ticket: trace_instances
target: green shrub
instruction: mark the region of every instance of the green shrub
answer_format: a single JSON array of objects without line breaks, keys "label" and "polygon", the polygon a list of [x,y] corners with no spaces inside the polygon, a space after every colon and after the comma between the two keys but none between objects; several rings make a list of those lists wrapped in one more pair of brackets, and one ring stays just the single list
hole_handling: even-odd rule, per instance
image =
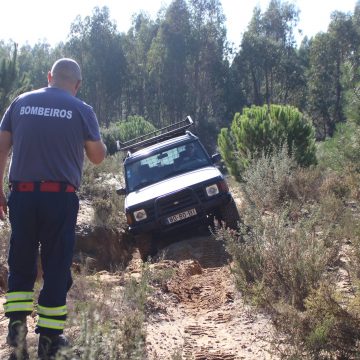
[{"label": "green shrub", "polygon": [[[226,248],[232,258],[231,266],[237,286],[246,301],[268,311],[282,341],[275,346],[283,358],[300,359],[306,358],[310,359],[355,358],[359,356],[360,294],[356,280],[360,275],[360,234],[359,205],[352,197],[358,184],[353,172],[345,175],[319,167],[300,168],[283,147],[271,154],[262,153],[258,158],[252,160],[242,175],[244,180],[240,185],[243,196],[242,217],[243,221],[238,232],[217,228],[214,235],[225,242]],[[338,281],[338,266],[345,267],[352,282],[351,293],[334,291]],[[347,256],[350,261],[342,259]]]},{"label": "green shrub", "polygon": [[278,347],[283,358],[290,359],[316,359],[320,360],[339,359],[359,359],[359,353],[358,342],[360,338],[359,321],[359,317],[349,308],[344,307],[341,295],[337,293],[333,285],[323,281],[316,289],[312,289],[305,301],[305,310],[300,312],[285,304],[281,304],[277,306],[277,315],[275,324],[284,345]]},{"label": "green shrub", "polygon": [[[271,105],[269,109],[266,105],[262,107],[254,106],[250,108],[244,108],[242,114],[236,112],[229,133],[223,130],[218,137],[218,144],[220,152],[225,160],[226,165],[235,176],[241,177],[240,171],[248,166],[251,160],[264,154],[268,155],[286,145],[288,150],[289,154],[293,154],[297,163],[303,166],[308,166],[316,163],[315,133],[312,125],[296,108],[289,106]],[[239,159],[240,169],[230,153],[236,153]]]},{"label": "green shrub", "polygon": [[352,122],[348,122],[346,123],[337,125],[335,133],[333,137],[319,144],[317,154],[318,154],[319,164],[324,168],[329,168],[342,173],[348,173],[352,171],[358,173],[360,172],[360,126]]},{"label": "green shrub", "polygon": [[124,121],[120,121],[116,123],[111,124],[109,128],[101,129],[102,138],[107,147],[108,153],[111,155],[115,153],[117,149],[116,141],[125,142],[129,140],[141,136],[157,129],[149,122],[140,116],[130,116]]},{"label": "green shrub", "polygon": [[223,128],[220,133],[218,137],[218,147],[220,150],[222,158],[231,174],[238,180],[241,179],[240,175],[241,171],[245,166],[245,164],[241,164],[236,150],[235,141],[233,138],[232,134],[227,128]]},{"label": "green shrub", "polygon": [[296,167],[296,163],[293,158],[288,154],[287,147],[284,146],[270,155],[263,153],[260,157],[253,159],[250,166],[244,170],[243,174],[244,186],[242,186],[243,191],[249,203],[253,203],[258,209],[265,210],[273,209],[281,205],[285,201],[287,200],[290,194],[290,184],[294,181],[293,172]]},{"label": "green shrub", "polygon": [[271,210],[275,210],[282,207],[287,204],[292,208],[296,207],[300,210],[302,205],[310,201],[320,201],[321,198],[329,195],[333,195],[338,198],[342,199],[348,196],[350,192],[350,187],[338,174],[323,170],[318,167],[313,167],[303,168],[298,166],[293,156],[289,155],[286,146],[284,146],[268,155],[263,153],[260,157],[253,159],[250,164],[244,171],[242,175],[243,180],[240,185],[242,192],[248,203],[253,205],[260,211]]},{"label": "green shrub", "polygon": [[351,120],[356,122],[359,126],[360,124],[360,83],[358,82],[354,84],[347,84],[349,90],[345,91],[345,109],[346,117]]},{"label": "green shrub", "polygon": [[306,310],[304,314],[304,322],[307,324],[308,332],[304,332],[304,342],[307,350],[312,354],[314,358],[326,358],[326,353],[338,354],[338,358],[348,359],[358,353],[358,342],[360,339],[360,323],[358,318],[342,306],[339,295],[333,287],[326,284],[321,284],[318,288],[310,293],[306,300]]},{"label": "green shrub", "polygon": [[[333,254],[332,249],[328,247],[327,238],[321,238],[315,234],[313,220],[304,219],[296,225],[290,226],[287,210],[282,213],[266,217],[253,213],[251,224],[247,223],[241,230],[241,236],[235,236],[230,232],[224,229],[217,229],[216,235],[218,239],[225,240],[226,246],[233,259],[233,270],[238,288],[250,302],[269,309],[278,302],[282,301],[300,310],[304,308],[304,301],[311,289],[315,287],[325,272],[327,267],[333,260]],[[246,216],[245,221],[251,217]]]}]

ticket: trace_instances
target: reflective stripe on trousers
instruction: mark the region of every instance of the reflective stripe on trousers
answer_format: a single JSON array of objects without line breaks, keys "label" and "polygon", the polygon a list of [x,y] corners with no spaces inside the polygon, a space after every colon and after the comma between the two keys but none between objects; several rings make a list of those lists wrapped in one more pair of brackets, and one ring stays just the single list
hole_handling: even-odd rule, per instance
[{"label": "reflective stripe on trousers", "polygon": [[57,307],[47,307],[39,305],[37,307],[37,312],[39,316],[37,323],[37,327],[48,329],[57,330],[64,330],[65,322],[67,314],[67,309],[66,305]]},{"label": "reflective stripe on trousers", "polygon": [[4,304],[4,312],[9,316],[13,313],[18,312],[22,312],[31,313],[33,310],[33,308],[34,292],[24,291],[25,292],[19,291],[15,291],[17,292],[8,292],[5,297],[6,298],[6,302]]},{"label": "reflective stripe on trousers", "polygon": [[65,320],[56,320],[39,316],[38,323],[37,321],[37,326],[40,327],[48,329],[59,330],[64,330],[65,324]]}]

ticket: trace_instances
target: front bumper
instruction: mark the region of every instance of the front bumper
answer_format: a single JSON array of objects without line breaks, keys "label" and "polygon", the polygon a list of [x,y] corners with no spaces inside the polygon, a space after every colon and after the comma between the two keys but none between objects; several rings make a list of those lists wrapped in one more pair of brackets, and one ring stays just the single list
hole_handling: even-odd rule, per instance
[{"label": "front bumper", "polygon": [[196,215],[176,222],[171,224],[168,223],[167,219],[172,216],[177,214],[180,210],[171,211],[165,214],[160,215],[156,214],[148,220],[131,225],[129,228],[130,233],[136,235],[144,233],[150,233],[155,232],[164,233],[178,229],[187,227],[204,221],[208,215],[214,215],[217,209],[233,200],[230,193],[222,193],[213,198],[209,199],[206,201],[200,201],[196,204],[182,209],[182,212],[194,207],[196,211]]}]

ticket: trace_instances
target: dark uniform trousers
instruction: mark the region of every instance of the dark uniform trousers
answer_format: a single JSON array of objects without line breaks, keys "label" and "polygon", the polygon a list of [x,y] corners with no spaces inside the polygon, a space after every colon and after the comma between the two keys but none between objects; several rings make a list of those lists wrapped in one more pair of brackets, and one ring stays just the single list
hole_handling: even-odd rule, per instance
[{"label": "dark uniform trousers", "polygon": [[5,313],[7,317],[29,314],[33,312],[34,292],[34,285],[37,275],[37,262],[40,245],[40,250],[43,273],[43,285],[37,303],[38,320],[36,333],[59,334],[63,332],[65,321],[67,315],[66,302],[67,293],[72,284],[71,268],[75,239],[75,227],[79,205],[79,201],[75,192],[43,192],[39,191],[25,192],[11,191],[8,202],[10,223],[12,229],[8,261],[9,265],[8,292],[6,296]]}]

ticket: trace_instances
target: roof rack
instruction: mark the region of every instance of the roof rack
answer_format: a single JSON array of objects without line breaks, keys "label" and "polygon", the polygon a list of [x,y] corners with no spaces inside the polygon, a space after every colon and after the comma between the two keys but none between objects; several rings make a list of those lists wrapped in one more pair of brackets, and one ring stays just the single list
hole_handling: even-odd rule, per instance
[{"label": "roof rack", "polygon": [[128,151],[133,152],[140,149],[153,144],[184,134],[189,127],[193,125],[193,121],[189,115],[185,119],[173,124],[138,137],[123,143],[117,140],[117,147],[119,151]]}]

